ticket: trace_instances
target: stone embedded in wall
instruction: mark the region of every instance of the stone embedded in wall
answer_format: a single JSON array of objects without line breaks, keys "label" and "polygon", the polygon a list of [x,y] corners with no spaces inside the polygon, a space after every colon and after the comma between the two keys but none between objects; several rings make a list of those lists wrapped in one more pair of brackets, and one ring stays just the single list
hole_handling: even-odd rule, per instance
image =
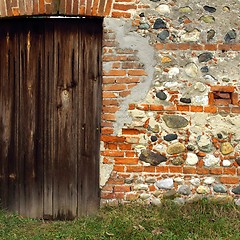
[{"label": "stone embedded in wall", "polygon": [[233,145],[232,147],[231,143],[227,142],[225,142],[221,144],[221,152],[223,155],[227,155],[233,152],[234,150]]},{"label": "stone embedded in wall", "polygon": [[187,119],[182,116],[176,115],[164,115],[162,118],[167,126],[170,128],[183,128],[187,126],[189,122],[188,121]]},{"label": "stone embedded in wall", "polygon": [[240,194],[240,185],[236,186],[238,187],[232,189],[232,192],[235,194]]},{"label": "stone embedded in wall", "polygon": [[160,91],[156,93],[156,97],[160,99],[161,100],[166,100],[167,98],[167,96],[165,92],[164,91]]},{"label": "stone embedded in wall", "polygon": [[166,4],[160,4],[156,9],[156,10],[159,14],[164,15],[170,14],[171,10],[170,12],[170,7]]},{"label": "stone embedded in wall", "polygon": [[146,30],[150,28],[150,25],[147,23],[143,22],[142,24],[141,22],[138,28],[141,29]]},{"label": "stone embedded in wall", "polygon": [[157,36],[158,39],[163,42],[164,41],[168,38],[170,34],[168,30],[164,30],[160,32]]},{"label": "stone embedded in wall", "polygon": [[166,179],[160,180],[156,182],[156,186],[160,189],[172,190],[170,189],[172,189],[174,185],[173,180],[172,178],[168,178]]},{"label": "stone embedded in wall", "polygon": [[218,193],[226,193],[227,192],[227,188],[222,184],[215,184],[213,188],[214,191]]},{"label": "stone embedded in wall", "polygon": [[205,186],[200,186],[196,189],[197,193],[202,194],[206,194],[210,193],[210,191],[209,187]]},{"label": "stone embedded in wall", "polygon": [[197,65],[195,63],[191,62],[192,63],[188,63],[185,67],[185,72],[188,77],[195,78],[199,76],[199,69]]},{"label": "stone embedded in wall", "polygon": [[205,11],[212,13],[216,12],[216,8],[214,7],[208,6],[206,5],[203,7]]},{"label": "stone embedded in wall", "polygon": [[151,165],[156,166],[160,164],[162,162],[166,162],[167,160],[168,159],[164,156],[158,153],[156,153],[148,149],[143,149],[145,150],[142,150],[140,155],[139,158],[142,162],[143,161],[147,163],[150,163]]},{"label": "stone embedded in wall", "polygon": [[188,104],[191,103],[191,98],[180,98],[180,102]]},{"label": "stone embedded in wall", "polygon": [[237,157],[235,160],[238,165],[240,166],[240,157]]},{"label": "stone embedded in wall", "polygon": [[201,16],[200,19],[202,21],[209,24],[212,23],[216,22],[215,21],[215,18],[213,16],[207,15],[203,15],[205,16]]},{"label": "stone embedded in wall", "polygon": [[216,33],[215,30],[211,29],[207,32],[207,40],[208,42],[213,39]]},{"label": "stone embedded in wall", "polygon": [[165,22],[160,18],[156,19],[156,21],[154,23],[153,28],[156,29],[166,29],[167,27]]},{"label": "stone embedded in wall", "polygon": [[212,155],[206,155],[208,156],[204,157],[203,162],[204,160],[204,165],[207,167],[212,167],[218,165],[220,161],[220,159]]},{"label": "stone embedded in wall", "polygon": [[215,182],[215,178],[213,177],[206,177],[204,180],[204,182],[205,184],[210,185],[214,183]]},{"label": "stone embedded in wall", "polygon": [[201,54],[198,56],[199,63],[203,62],[207,62],[213,58],[213,54],[210,52],[205,52]]},{"label": "stone embedded in wall", "polygon": [[178,135],[176,134],[166,134],[168,135],[164,136],[164,140],[167,141],[172,141],[178,138]]},{"label": "stone embedded in wall", "polygon": [[223,160],[222,163],[223,168],[224,167],[228,167],[231,166],[231,161],[227,160]]},{"label": "stone embedded in wall", "polygon": [[205,135],[201,135],[197,137],[197,145],[199,149],[200,150],[204,152],[208,152],[207,153],[212,151],[212,142],[210,138],[211,137],[209,137]]},{"label": "stone embedded in wall", "polygon": [[187,154],[186,164],[193,166],[197,164],[199,160],[197,155],[194,153],[190,153],[192,152],[188,153]]},{"label": "stone embedded in wall", "polygon": [[229,43],[236,39],[236,37],[237,35],[235,30],[233,29],[231,30],[225,35],[224,39],[226,43]]},{"label": "stone embedded in wall", "polygon": [[195,186],[199,186],[201,182],[199,178],[194,178],[190,180],[190,183]]},{"label": "stone embedded in wall", "polygon": [[171,160],[171,162],[172,164],[178,166],[178,165],[182,165],[185,161],[182,157],[178,156],[174,158]]},{"label": "stone embedded in wall", "polygon": [[178,142],[178,143],[173,144],[168,147],[167,149],[167,153],[171,155],[176,154],[183,153],[185,151],[185,147],[182,143]]},{"label": "stone embedded in wall", "polygon": [[187,185],[183,185],[179,187],[178,192],[179,194],[183,195],[187,195],[187,196],[191,194],[191,190],[189,186]]},{"label": "stone embedded in wall", "polygon": [[195,42],[199,41],[201,33],[198,29],[195,29],[189,32],[187,32],[181,35],[181,40],[184,42]]},{"label": "stone embedded in wall", "polygon": [[163,193],[163,199],[174,199],[176,196],[177,192],[174,190],[170,190],[168,191]]},{"label": "stone embedded in wall", "polygon": [[179,8],[179,12],[182,13],[191,13],[193,10],[188,6],[183,7]]}]

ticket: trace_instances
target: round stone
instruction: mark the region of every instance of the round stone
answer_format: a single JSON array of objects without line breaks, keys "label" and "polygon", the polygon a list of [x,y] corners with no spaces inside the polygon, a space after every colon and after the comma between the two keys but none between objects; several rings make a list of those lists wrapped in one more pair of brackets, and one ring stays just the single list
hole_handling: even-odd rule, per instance
[{"label": "round stone", "polygon": [[191,145],[188,145],[187,148],[187,150],[192,151],[196,150],[195,149],[195,146]]},{"label": "round stone", "polygon": [[186,201],[184,198],[176,198],[172,201],[175,203],[179,205],[184,205]]},{"label": "round stone", "polygon": [[204,161],[204,165],[207,167],[210,167],[218,165],[220,161],[220,159],[215,157],[216,156],[210,155],[209,155],[205,157],[203,161]]},{"label": "round stone", "polygon": [[161,59],[161,62],[164,63],[169,63],[173,60],[171,58],[167,56],[163,56]]},{"label": "round stone", "polygon": [[226,193],[227,192],[227,188],[222,184],[215,184],[213,188],[214,191],[218,193]]},{"label": "round stone", "polygon": [[157,141],[157,137],[155,136],[151,136],[151,140],[152,142],[156,142]]},{"label": "round stone", "polygon": [[199,160],[197,155],[193,153],[187,153],[186,165],[187,164],[192,166],[197,164]]},{"label": "round stone", "polygon": [[160,4],[156,9],[157,12],[159,12],[159,14],[163,15],[171,13],[170,12],[170,7],[166,4]]},{"label": "round stone", "polygon": [[157,198],[153,198],[151,201],[151,204],[155,206],[161,206],[162,205],[161,200]]},{"label": "round stone", "polygon": [[215,22],[215,18],[213,16],[207,15],[203,15],[205,16],[201,16],[200,19],[202,21],[206,23],[214,23]]},{"label": "round stone", "polygon": [[188,124],[188,120],[185,118],[181,116],[177,115],[164,115],[162,118],[167,126],[170,128],[183,128],[187,126]]},{"label": "round stone", "polygon": [[195,186],[199,186],[200,184],[200,179],[198,178],[194,178],[190,180],[190,183]]},{"label": "round stone", "polygon": [[203,7],[205,11],[212,13],[214,13],[216,10],[216,8],[209,6],[206,5]]},{"label": "round stone", "polygon": [[211,177],[207,177],[204,179],[204,183],[210,185],[214,183],[215,182],[215,178]]},{"label": "round stone", "polygon": [[171,163],[174,165],[181,165],[186,161],[181,157],[175,157],[177,158],[172,159]]},{"label": "round stone", "polygon": [[179,12],[182,13],[191,13],[192,11],[192,9],[188,6],[184,7],[179,8]]},{"label": "round stone", "polygon": [[209,72],[209,68],[206,66],[205,66],[200,69],[202,73],[206,73]]},{"label": "round stone", "polygon": [[231,164],[232,163],[228,160],[223,160],[222,163],[223,167],[229,167]]},{"label": "round stone", "polygon": [[191,194],[191,190],[189,186],[187,185],[183,185],[179,187],[178,192],[179,194],[184,195],[190,195]]},{"label": "round stone", "polygon": [[195,42],[199,41],[201,32],[197,29],[195,29],[189,32],[187,32],[181,35],[181,40],[184,42]]},{"label": "round stone", "polygon": [[206,89],[206,85],[200,82],[198,82],[194,85],[194,89],[200,91],[200,92],[204,92]]},{"label": "round stone", "polygon": [[217,136],[220,140],[221,139],[223,138],[223,135],[220,133],[218,133]]},{"label": "round stone", "polygon": [[224,12],[229,12],[230,10],[231,9],[227,6],[224,6],[223,9]]},{"label": "round stone", "polygon": [[166,179],[160,180],[156,182],[156,186],[160,189],[165,189],[170,190],[172,189],[174,185],[173,180],[172,178],[168,178]]},{"label": "round stone", "polygon": [[157,36],[160,41],[165,41],[169,36],[169,31],[168,30],[164,30],[157,35]]},{"label": "round stone", "polygon": [[187,104],[191,103],[191,99],[189,98],[180,98],[180,102],[187,103]]},{"label": "round stone", "polygon": [[149,194],[144,193],[140,194],[140,199],[145,200],[149,198],[150,198],[151,195]]},{"label": "round stone", "polygon": [[221,149],[220,149],[222,154],[225,155],[232,153],[234,150],[233,145],[232,147],[231,143],[227,142],[225,142],[221,144]]},{"label": "round stone", "polygon": [[206,194],[210,193],[210,191],[209,187],[205,186],[200,186],[196,189],[197,193],[202,194]]},{"label": "round stone", "polygon": [[199,149],[204,152],[211,152],[212,150],[212,143],[210,137],[209,137],[205,135],[200,135],[202,136],[198,136],[197,139],[197,144]]},{"label": "round stone", "polygon": [[171,155],[176,154],[177,154],[181,153],[185,151],[185,147],[182,143],[178,142],[178,143],[173,144],[168,147],[167,149],[167,153]]},{"label": "round stone", "polygon": [[224,39],[226,43],[229,43],[233,40],[235,40],[237,35],[235,30],[231,30],[225,35]]},{"label": "round stone", "polygon": [[207,34],[207,40],[208,42],[213,39],[215,35],[215,31],[212,29],[208,31]]},{"label": "round stone", "polygon": [[201,54],[198,56],[198,59],[200,63],[203,62],[207,62],[213,58],[213,54],[210,52],[206,52]]},{"label": "round stone", "polygon": [[138,184],[134,186],[134,190],[148,190],[148,185],[146,184]]},{"label": "round stone", "polygon": [[145,29],[145,30],[150,28],[150,25],[147,23],[142,23],[139,25],[139,29]]},{"label": "round stone", "polygon": [[156,93],[156,97],[160,99],[161,100],[166,100],[167,99],[167,95],[162,91],[160,91]]},{"label": "round stone", "polygon": [[164,140],[167,141],[172,141],[178,138],[178,135],[176,134],[166,134],[168,135],[164,136]]},{"label": "round stone", "polygon": [[163,198],[166,199],[174,199],[176,195],[176,191],[174,190],[170,190],[168,191],[163,194]]}]

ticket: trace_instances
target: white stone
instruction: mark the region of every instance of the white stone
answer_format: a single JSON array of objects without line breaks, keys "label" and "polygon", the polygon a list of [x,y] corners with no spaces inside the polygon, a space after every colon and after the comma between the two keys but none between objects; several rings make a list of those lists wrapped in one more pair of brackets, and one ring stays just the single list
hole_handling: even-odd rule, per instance
[{"label": "white stone", "polygon": [[100,187],[103,187],[106,183],[110,177],[111,174],[113,170],[113,164],[105,164],[101,163],[100,166]]},{"label": "white stone", "polygon": [[169,14],[170,13],[170,9],[168,5],[166,4],[161,4],[156,8],[156,12],[157,11],[162,15]]},{"label": "white stone", "polygon": [[162,204],[160,199],[156,198],[153,198],[151,202],[151,204],[157,206],[161,206],[161,204]]},{"label": "white stone", "polygon": [[174,182],[179,183],[177,184],[182,184],[184,182],[183,178],[179,177],[175,178],[174,177]]},{"label": "white stone", "polygon": [[210,185],[214,183],[215,182],[215,178],[211,177],[207,177],[204,179],[204,183]]},{"label": "white stone", "polygon": [[179,68],[175,67],[173,67],[171,68],[170,69],[168,73],[170,79],[171,78],[179,74],[180,72]]},{"label": "white stone", "polygon": [[211,167],[219,164],[220,160],[220,159],[212,155],[208,155],[204,158],[203,162],[204,160],[204,165],[207,167]]},{"label": "white stone", "polygon": [[198,29],[194,29],[194,30],[190,32],[186,32],[186,33],[181,35],[181,40],[184,42],[195,42],[199,40],[200,36],[200,31]]},{"label": "white stone", "polygon": [[199,160],[196,154],[192,153],[187,153],[186,165],[187,164],[192,166],[197,164]]},{"label": "white stone", "polygon": [[156,186],[160,189],[168,189],[168,190],[172,189],[174,185],[173,183],[173,179],[169,178],[161,180],[160,180],[156,182]]},{"label": "white stone", "polygon": [[129,111],[133,117],[141,118],[146,117],[146,116],[145,112],[137,109],[136,109]]},{"label": "white stone", "polygon": [[199,140],[197,144],[198,144],[199,147],[204,147],[211,144],[211,141],[209,137],[205,135],[202,135]]},{"label": "white stone", "polygon": [[231,164],[232,163],[228,160],[223,160],[222,165],[225,167],[229,167]]},{"label": "white stone", "polygon": [[146,193],[142,193],[141,195],[140,193],[140,197],[142,200],[146,200],[146,199],[150,198],[151,195]]},{"label": "white stone", "polygon": [[192,78],[196,78],[199,74],[199,70],[197,65],[194,63],[188,63],[185,67],[185,71],[186,75]]},{"label": "white stone", "polygon": [[239,199],[235,199],[234,201],[237,206],[240,206],[240,197]]},{"label": "white stone", "polygon": [[206,85],[200,82],[198,82],[194,85],[194,89],[200,91],[200,92],[204,92],[206,89]]},{"label": "white stone", "polygon": [[199,186],[200,184],[200,179],[198,178],[194,178],[190,180],[190,183],[195,186]]},{"label": "white stone", "polygon": [[166,82],[165,84],[164,82],[164,87],[169,88],[173,88],[179,85],[179,83],[177,82]]}]

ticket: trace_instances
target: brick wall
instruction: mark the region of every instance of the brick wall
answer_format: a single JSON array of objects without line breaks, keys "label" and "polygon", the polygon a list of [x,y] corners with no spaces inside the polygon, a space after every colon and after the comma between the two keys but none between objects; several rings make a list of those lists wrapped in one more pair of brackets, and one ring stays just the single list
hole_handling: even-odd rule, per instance
[{"label": "brick wall", "polygon": [[[239,54],[240,50],[238,18],[240,4],[232,0],[228,3],[218,0],[209,2],[205,0],[200,3],[196,0],[189,2],[138,0],[36,0],[32,1],[26,0],[0,0],[0,17],[34,15],[73,15],[106,17],[104,28],[103,55],[103,90],[101,156],[101,193],[102,203],[112,203],[138,201],[157,204],[170,193],[182,201],[206,196],[229,199],[239,200],[240,162],[239,150],[240,130],[239,78]],[[148,51],[154,52],[150,57]]]}]

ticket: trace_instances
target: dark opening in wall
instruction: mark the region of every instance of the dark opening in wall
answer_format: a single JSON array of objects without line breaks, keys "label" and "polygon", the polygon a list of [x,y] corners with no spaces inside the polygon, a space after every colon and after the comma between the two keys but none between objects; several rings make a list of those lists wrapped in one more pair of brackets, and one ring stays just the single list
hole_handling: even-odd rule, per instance
[{"label": "dark opening in wall", "polygon": [[235,87],[233,86],[211,86],[211,91],[209,94],[209,105],[226,106],[227,106],[230,104],[234,105],[238,105],[238,94],[237,92],[233,92],[235,91]]}]

